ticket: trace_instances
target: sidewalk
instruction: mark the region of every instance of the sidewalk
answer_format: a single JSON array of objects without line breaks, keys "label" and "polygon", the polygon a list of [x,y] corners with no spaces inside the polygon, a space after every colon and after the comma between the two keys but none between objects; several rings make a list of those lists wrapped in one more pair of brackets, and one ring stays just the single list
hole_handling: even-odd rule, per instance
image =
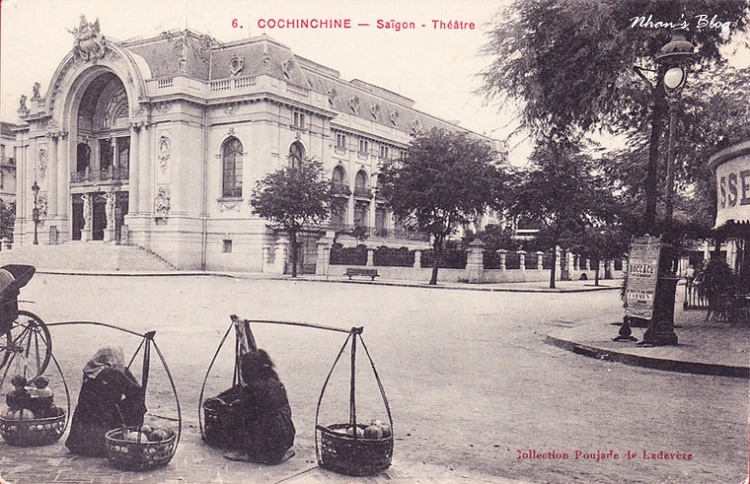
[{"label": "sidewalk", "polygon": [[[678,338],[678,346],[641,347],[635,342],[613,340],[618,334],[620,326],[615,324],[596,323],[553,332],[547,335],[547,342],[579,354],[644,367],[662,370],[710,375],[750,378],[750,328],[739,324],[735,325],[721,322],[705,321],[706,310],[684,310],[680,307],[675,308],[675,332]],[[632,335],[641,341],[646,328],[632,328]]]}]

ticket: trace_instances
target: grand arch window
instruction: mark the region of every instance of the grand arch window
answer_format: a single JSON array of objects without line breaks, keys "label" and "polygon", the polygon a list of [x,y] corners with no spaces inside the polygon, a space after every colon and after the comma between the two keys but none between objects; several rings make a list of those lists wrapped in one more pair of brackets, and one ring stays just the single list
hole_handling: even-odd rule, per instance
[{"label": "grand arch window", "polygon": [[230,137],[224,143],[222,147],[223,177],[223,185],[222,196],[226,198],[237,198],[242,197],[242,163],[243,147],[241,142],[236,137]]},{"label": "grand arch window", "polygon": [[293,143],[290,147],[289,154],[289,162],[291,167],[300,167],[305,159],[305,151],[304,146],[298,141]]}]

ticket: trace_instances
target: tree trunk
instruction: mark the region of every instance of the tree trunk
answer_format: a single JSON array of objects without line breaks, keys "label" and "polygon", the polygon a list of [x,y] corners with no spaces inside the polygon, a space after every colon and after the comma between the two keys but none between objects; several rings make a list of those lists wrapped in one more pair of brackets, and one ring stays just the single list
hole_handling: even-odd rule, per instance
[{"label": "tree trunk", "polygon": [[657,235],[656,218],[657,184],[658,177],[657,170],[659,158],[659,146],[663,129],[663,118],[666,113],[666,107],[665,94],[662,80],[663,74],[660,74],[657,79],[657,85],[654,89],[654,98],[651,119],[651,131],[649,143],[649,155],[646,176],[644,182],[644,188],[646,203],[643,226],[645,233],[653,236]]},{"label": "tree trunk", "polygon": [[436,285],[437,282],[439,263],[442,256],[443,248],[443,244],[440,238],[436,237],[433,246],[434,255],[433,259],[431,277],[428,285]]},{"label": "tree trunk", "polygon": [[601,260],[597,259],[595,261],[595,275],[594,286],[599,286],[599,275],[600,261]]},{"label": "tree trunk", "polygon": [[551,262],[550,277],[549,288],[555,288],[556,271],[557,261],[557,255],[556,244],[552,249]]},{"label": "tree trunk", "polygon": [[297,239],[297,229],[289,231],[291,251],[292,275],[293,279],[297,277],[297,258],[298,254]]}]

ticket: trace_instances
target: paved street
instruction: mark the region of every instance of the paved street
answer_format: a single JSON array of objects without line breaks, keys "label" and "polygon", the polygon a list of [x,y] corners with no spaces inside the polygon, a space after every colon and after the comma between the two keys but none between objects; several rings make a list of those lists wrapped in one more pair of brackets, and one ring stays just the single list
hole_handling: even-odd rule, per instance
[{"label": "paved street", "polygon": [[[138,331],[157,330],[156,341],[174,375],[182,411],[183,435],[176,457],[168,467],[150,474],[125,474],[120,481],[189,482],[264,482],[296,475],[315,466],[314,422],[317,403],[325,377],[347,335],[323,330],[266,324],[252,326],[259,345],[269,351],[288,390],[298,431],[297,456],[281,468],[258,468],[225,460],[199,442],[197,409],[201,385],[209,363],[234,313],[246,318],[312,322],[337,327],[365,326],[363,337],[382,380],[393,414],[395,437],[394,464],[403,469],[436,468],[447,481],[460,476],[498,482],[508,479],[532,482],[741,482],[747,474],[747,380],[664,372],[583,357],[544,343],[548,331],[604,320],[618,321],[623,315],[616,290],[581,293],[500,293],[315,282],[269,281],[207,276],[125,277],[38,274],[20,295],[36,302],[25,305],[48,321],[100,321]],[[69,458],[61,444],[29,450],[0,445],[0,475],[10,482],[78,481],[108,474],[106,462]],[[75,400],[83,363],[104,343],[122,344],[127,354],[134,352],[139,339],[105,327],[52,325],[51,330],[57,357]],[[348,358],[343,358],[325,394],[321,423],[344,421],[348,418]],[[379,417],[383,410],[365,360],[359,358],[357,418]],[[177,410],[157,359],[149,385],[148,405],[152,413],[173,419]],[[231,384],[231,336],[210,376],[205,395],[212,395]],[[53,477],[34,462],[57,466]],[[682,454],[690,460],[664,459],[665,454]]]}]

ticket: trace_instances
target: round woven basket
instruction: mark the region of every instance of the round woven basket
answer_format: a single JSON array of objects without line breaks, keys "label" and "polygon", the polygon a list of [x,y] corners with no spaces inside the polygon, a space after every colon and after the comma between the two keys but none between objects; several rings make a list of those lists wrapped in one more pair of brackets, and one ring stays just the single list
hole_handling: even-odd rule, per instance
[{"label": "round woven basket", "polygon": [[63,411],[59,416],[44,418],[29,418],[17,420],[12,420],[0,416],[0,433],[4,439],[9,445],[22,447],[31,446],[39,446],[48,445],[53,443],[60,439],[65,430],[66,424],[66,413]]},{"label": "round woven basket", "polygon": [[[343,433],[352,426],[348,424],[333,424],[326,427],[318,427],[321,433],[320,463],[321,467],[340,473],[353,476],[365,476],[372,475],[385,470],[391,465],[393,450],[393,438],[392,434],[387,437],[373,439],[371,438],[356,437]],[[366,426],[360,424],[356,426],[364,431]]]},{"label": "round woven basket", "polygon": [[[123,429],[118,429],[109,430],[105,435],[106,447],[108,461],[120,469],[134,471],[148,470],[167,464],[172,458],[176,450],[176,433],[171,430],[169,438],[159,441],[152,442],[144,439],[139,442],[124,440]],[[127,427],[127,431],[137,432],[139,427]]]}]

